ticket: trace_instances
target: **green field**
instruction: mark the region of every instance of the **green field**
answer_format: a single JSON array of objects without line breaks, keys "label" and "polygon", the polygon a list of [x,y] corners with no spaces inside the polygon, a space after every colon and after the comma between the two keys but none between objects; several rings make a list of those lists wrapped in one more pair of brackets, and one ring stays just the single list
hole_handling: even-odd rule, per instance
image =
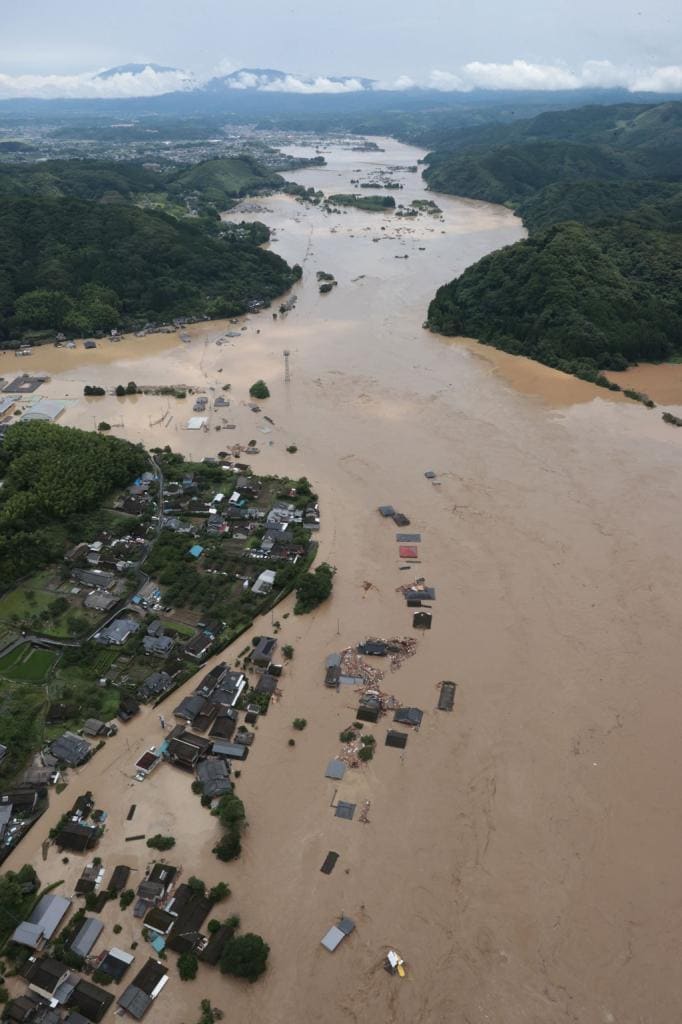
[{"label": "green field", "polygon": [[0,677],[16,682],[40,683],[44,681],[53,667],[58,656],[55,652],[33,648],[26,644],[18,647],[9,653],[0,658]]},{"label": "green field", "polygon": [[[0,598],[0,626],[5,628],[11,625],[41,635],[62,639],[79,636],[95,627],[102,617],[100,613],[84,608],[78,598],[74,599],[52,570],[37,573]],[[57,609],[54,603],[62,599],[62,609]]]}]

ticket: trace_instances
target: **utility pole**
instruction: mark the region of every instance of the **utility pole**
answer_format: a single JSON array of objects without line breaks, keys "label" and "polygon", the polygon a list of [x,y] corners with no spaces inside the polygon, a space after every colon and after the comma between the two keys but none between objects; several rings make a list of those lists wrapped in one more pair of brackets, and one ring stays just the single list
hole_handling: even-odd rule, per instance
[{"label": "utility pole", "polygon": [[290,372],[290,366],[289,362],[290,352],[289,350],[283,350],[284,362],[284,379],[285,383],[289,383],[291,379]]}]

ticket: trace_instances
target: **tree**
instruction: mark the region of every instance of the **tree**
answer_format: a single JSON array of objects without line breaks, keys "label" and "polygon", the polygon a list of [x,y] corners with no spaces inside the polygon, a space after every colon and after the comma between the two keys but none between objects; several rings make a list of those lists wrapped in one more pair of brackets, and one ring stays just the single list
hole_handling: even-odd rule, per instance
[{"label": "tree", "polygon": [[307,720],[303,718],[295,718],[292,724],[294,729],[301,731],[305,729],[307,724]]},{"label": "tree", "polygon": [[157,834],[147,840],[146,843],[147,847],[160,851],[165,851],[170,849],[175,845],[176,841],[174,837],[168,836],[164,836],[160,834]]},{"label": "tree", "polygon": [[231,892],[229,885],[222,881],[215,885],[209,890],[208,897],[212,904],[220,902],[226,899],[230,896]]},{"label": "tree", "polygon": [[220,962],[220,968],[222,972],[246,979],[254,983],[266,970],[268,956],[270,948],[258,934],[248,933],[242,936],[234,937],[226,943]]},{"label": "tree", "polygon": [[116,386],[115,391],[116,396],[120,397],[124,397],[126,394],[126,388],[120,384]]},{"label": "tree", "polygon": [[200,879],[195,876],[190,876],[187,881],[187,886],[193,893],[201,896],[205,896],[206,888],[205,883]]},{"label": "tree", "polygon": [[183,952],[178,959],[178,969],[181,980],[186,981],[195,979],[198,968],[198,960],[194,953],[190,952]]},{"label": "tree", "polygon": [[222,861],[226,862],[238,858],[241,853],[241,842],[239,832],[230,830],[226,832],[213,849],[213,853]]},{"label": "tree", "polygon": [[327,599],[332,593],[334,569],[327,563],[321,563],[314,571],[303,576],[296,589],[297,600],[294,609],[294,614],[303,614],[312,610]]},{"label": "tree", "polygon": [[259,399],[266,399],[270,397],[270,392],[265,382],[261,379],[259,379],[249,388],[249,394],[254,398]]},{"label": "tree", "polygon": [[121,891],[119,899],[119,905],[122,910],[126,909],[135,899],[135,892],[131,889]]},{"label": "tree", "polygon": [[234,825],[242,823],[245,819],[245,810],[243,802],[233,793],[223,795],[220,800],[217,809],[218,816],[221,823],[225,828],[229,828]]}]

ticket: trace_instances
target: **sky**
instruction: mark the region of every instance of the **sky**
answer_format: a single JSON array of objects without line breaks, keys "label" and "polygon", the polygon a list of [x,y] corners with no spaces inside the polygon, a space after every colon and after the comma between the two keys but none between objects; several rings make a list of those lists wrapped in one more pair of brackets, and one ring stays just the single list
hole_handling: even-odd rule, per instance
[{"label": "sky", "polygon": [[[622,85],[631,89],[682,92],[682,7],[678,0],[410,0],[344,0],[330,5],[316,0],[262,0],[252,4],[227,0],[39,0],[5,1],[0,38],[0,96],[33,95],[147,95],[189,86],[210,76],[242,67],[278,68],[291,73],[290,80],[279,87],[292,91],[330,91],[329,75],[364,76],[396,89],[425,84],[446,91],[476,88],[567,88]],[[118,64],[151,62],[182,69],[191,75],[164,72],[97,80],[94,73]],[[349,91],[361,86],[351,81]]]}]

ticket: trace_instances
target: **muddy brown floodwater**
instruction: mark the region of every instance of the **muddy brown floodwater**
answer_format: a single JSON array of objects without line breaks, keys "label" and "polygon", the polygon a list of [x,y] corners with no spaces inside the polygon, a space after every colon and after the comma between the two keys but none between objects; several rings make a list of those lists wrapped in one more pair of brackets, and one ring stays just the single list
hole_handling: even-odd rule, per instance
[{"label": "muddy brown floodwater", "polygon": [[[215,343],[231,325],[212,323],[191,329],[192,342],[131,340],[89,353],[48,351],[31,357],[30,368],[54,374],[47,393],[71,400],[61,422],[86,426],[106,418],[118,434],[202,457],[238,440],[259,439],[255,470],[306,473],[319,492],[322,506],[321,556],[338,567],[333,598],[311,616],[283,618],[291,603],[279,607],[280,641],[296,647],[280,700],[263,720],[237,786],[250,818],[242,858],[224,867],[211,856],[216,825],[190,791],[190,778],[165,765],[141,785],[132,780],[133,760],[160,735],[156,713],[146,711],[82,769],[7,864],[12,867],[32,857],[45,881],[63,879],[68,893],[82,866],[76,856],[65,866],[53,848],[42,862],[39,843],[65,806],[87,785],[111,817],[100,851],[108,871],[118,862],[144,869],[146,848],[125,836],[169,831],[179,840],[169,859],[211,883],[226,877],[234,893],[224,913],[239,912],[244,928],[264,934],[271,946],[270,969],[258,985],[243,986],[203,967],[195,983],[170,982],[146,1020],[195,1022],[201,996],[242,1020],[284,1024],[299,1020],[456,1024],[669,1024],[682,1018],[679,972],[682,819],[679,801],[682,603],[681,440],[655,413],[528,362],[465,342],[446,341],[420,329],[434,289],[483,254],[522,237],[522,225],[506,209],[435,195],[444,219],[422,216],[414,222],[354,210],[331,216],[279,195],[258,201],[264,211],[247,213],[277,229],[272,248],[305,268],[295,311],[274,322],[269,311],[247,319],[243,337]],[[411,618],[396,588],[413,575],[399,570],[394,526],[375,512],[385,502],[406,513],[423,537],[416,572],[437,588],[432,631],[419,636],[418,653],[384,684],[404,702],[426,712],[404,753],[383,746],[387,722],[371,728],[378,740],[375,760],[336,783],[324,778],[325,763],[339,751],[338,733],[355,718],[356,694],[322,687],[324,656],[371,635],[411,634]],[[194,384],[214,395],[231,382],[228,435],[214,410],[207,433],[184,430],[192,401],[149,397],[82,400],[82,384],[130,381],[151,384]],[[414,164],[422,153],[386,139],[384,153],[368,154],[331,146],[327,166],[289,175],[328,192],[348,190],[350,177],[366,178],[374,166]],[[357,929],[332,956],[319,940],[341,912],[355,918]],[[333,817],[333,797],[371,803],[368,824]],[[271,386],[266,421],[246,406],[248,384],[262,376]],[[446,678],[458,682],[454,713],[436,712],[437,683]],[[409,964],[405,982],[380,969],[386,949],[395,946]],[[401,202],[426,196],[419,175],[402,169]],[[318,295],[315,270],[333,272],[339,283],[328,296]],[[109,905],[107,925],[121,917],[127,944],[139,927]],[[331,876],[318,870],[329,849],[341,855]],[[283,349],[291,351],[291,382],[283,383]],[[291,733],[295,716],[308,719],[305,732]],[[113,940],[108,926],[98,948]],[[269,616],[253,633],[270,630]]]}]

